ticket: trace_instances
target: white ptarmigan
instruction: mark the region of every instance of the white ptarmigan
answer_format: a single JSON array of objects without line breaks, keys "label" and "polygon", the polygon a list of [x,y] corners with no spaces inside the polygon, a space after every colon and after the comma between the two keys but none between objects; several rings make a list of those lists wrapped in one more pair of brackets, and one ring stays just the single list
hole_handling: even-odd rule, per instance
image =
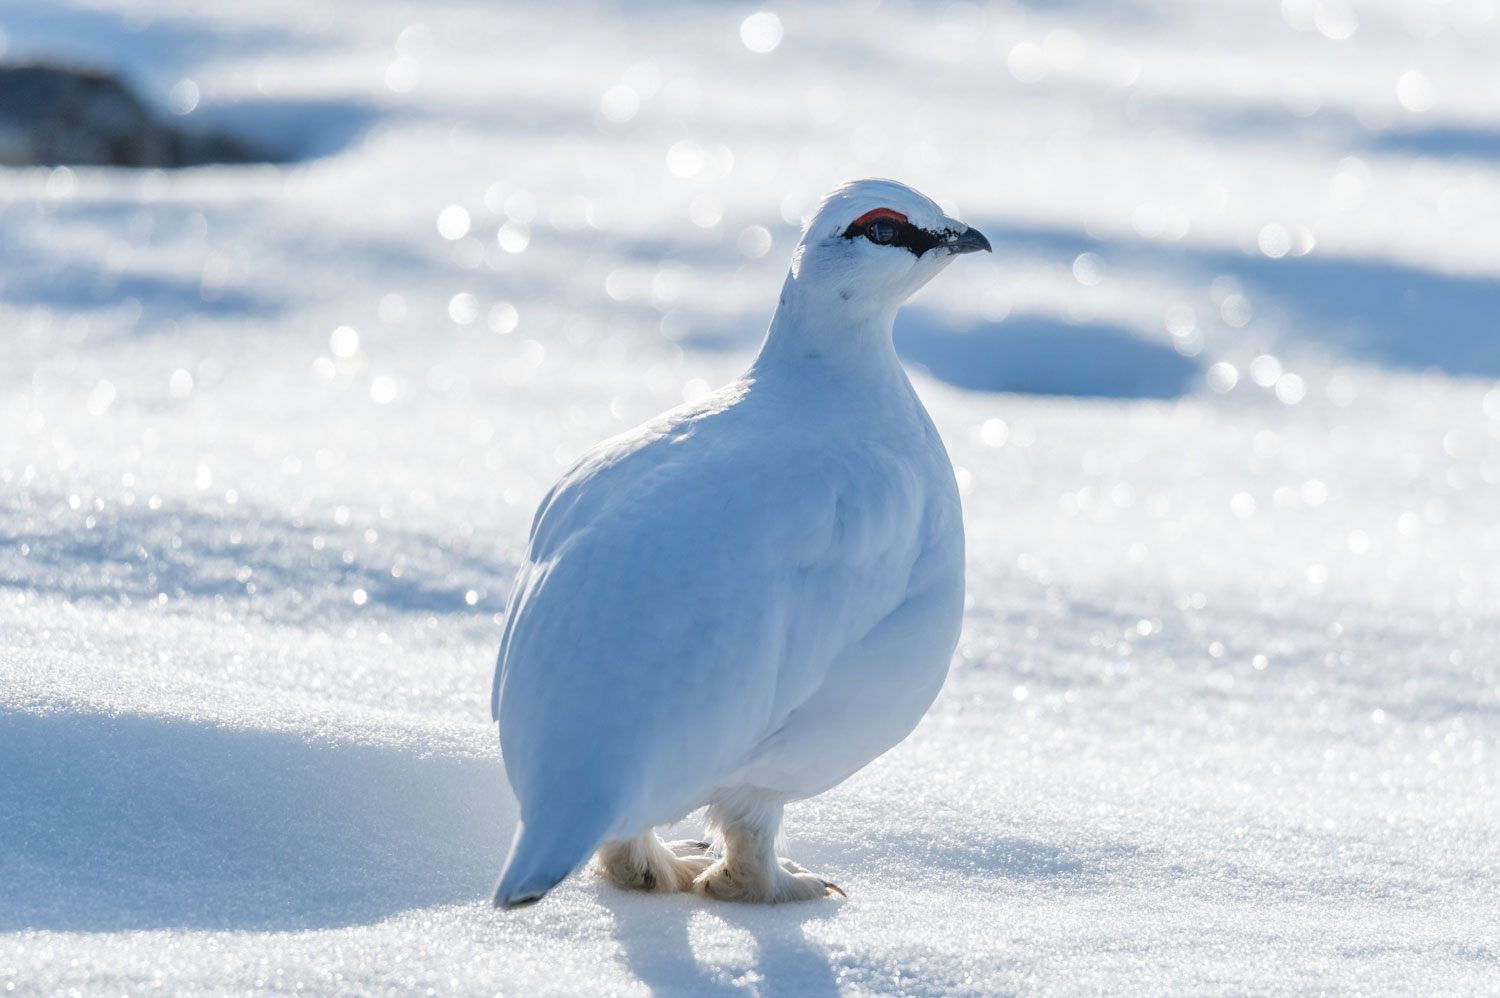
[{"label": "white ptarmigan", "polygon": [[[891,334],[898,307],[959,254],[991,249],[985,237],[902,183],[865,179],[838,188],[825,199],[803,233],[761,351],[741,380],[599,445],[566,472],[541,503],[509,603],[491,700],[506,770],[521,807],[519,825],[493,900],[501,908],[532,903],[595,855],[595,868],[616,886],[777,903],[819,897],[838,888],[774,852],[785,802],[821,794],[905,738],[939,693],[959,634],[964,594],[964,542],[959,494],[945,447],[898,361]],[[713,842],[664,843],[653,830],[705,805]]]}]

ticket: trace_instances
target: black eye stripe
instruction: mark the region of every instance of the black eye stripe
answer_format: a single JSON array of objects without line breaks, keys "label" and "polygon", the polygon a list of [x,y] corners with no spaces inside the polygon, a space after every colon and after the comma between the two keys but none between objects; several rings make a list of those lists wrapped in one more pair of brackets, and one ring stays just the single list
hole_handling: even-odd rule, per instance
[{"label": "black eye stripe", "polygon": [[897,222],[889,217],[881,216],[862,226],[851,226],[843,233],[843,237],[849,240],[859,237],[868,238],[870,226],[878,223],[896,225],[896,236],[888,243],[879,243],[872,239],[871,242],[877,245],[899,246],[907,249],[917,257],[941,244],[941,236],[928,231],[907,221]]}]

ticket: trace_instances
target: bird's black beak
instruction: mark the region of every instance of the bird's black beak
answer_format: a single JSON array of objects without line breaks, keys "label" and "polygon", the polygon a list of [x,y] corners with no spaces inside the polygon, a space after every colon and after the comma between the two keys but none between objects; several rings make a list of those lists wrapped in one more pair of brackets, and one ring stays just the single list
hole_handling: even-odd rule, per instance
[{"label": "bird's black beak", "polygon": [[985,236],[975,228],[969,227],[958,233],[952,234],[941,244],[948,248],[950,253],[956,255],[979,251],[992,252],[991,244]]}]

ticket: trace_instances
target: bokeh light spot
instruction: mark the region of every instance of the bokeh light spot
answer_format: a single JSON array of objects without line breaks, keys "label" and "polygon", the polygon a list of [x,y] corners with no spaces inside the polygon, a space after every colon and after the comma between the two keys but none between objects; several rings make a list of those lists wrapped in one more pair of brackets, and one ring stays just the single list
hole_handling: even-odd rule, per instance
[{"label": "bokeh light spot", "polygon": [[517,254],[524,252],[530,244],[530,228],[524,223],[512,220],[503,224],[497,232],[497,242],[501,249],[508,253]]},{"label": "bokeh light spot", "polygon": [[379,405],[384,405],[394,401],[399,393],[399,386],[395,378],[387,375],[381,375],[372,379],[369,391],[372,401]]},{"label": "bokeh light spot", "polygon": [[1226,393],[1230,391],[1237,385],[1239,378],[1239,372],[1233,364],[1221,361],[1212,365],[1207,372],[1206,379],[1211,390],[1220,393]]},{"label": "bokeh light spot", "polygon": [[351,358],[358,350],[360,340],[358,332],[352,327],[346,325],[335,328],[330,337],[330,351],[336,358]]},{"label": "bokeh light spot", "polygon": [[1397,99],[1402,106],[1409,111],[1420,113],[1429,110],[1433,106],[1435,91],[1432,81],[1424,74],[1417,70],[1408,70],[1398,78],[1396,86]]},{"label": "bokeh light spot", "polygon": [[501,302],[492,306],[487,312],[487,324],[491,331],[503,335],[508,335],[517,328],[519,321],[519,314],[515,306],[508,302]]},{"label": "bokeh light spot", "polygon": [[737,247],[740,254],[748,259],[758,259],[765,256],[770,250],[772,243],[772,237],[767,229],[759,225],[753,225],[743,229],[737,240]]},{"label": "bokeh light spot", "polygon": [[168,108],[173,114],[182,115],[190,114],[198,107],[200,100],[200,90],[195,81],[189,78],[184,78],[177,81],[170,89],[167,101]]},{"label": "bokeh light spot", "polygon": [[779,17],[771,12],[757,12],[744,19],[740,27],[740,36],[743,43],[751,52],[762,54],[769,53],[779,46],[783,38],[783,26]]},{"label": "bokeh light spot", "polygon": [[640,97],[634,88],[621,83],[605,91],[600,100],[600,112],[608,120],[615,123],[625,123],[634,118],[640,109]]},{"label": "bokeh light spot", "polygon": [[701,194],[694,197],[689,205],[689,218],[696,225],[703,228],[711,228],[719,224],[723,216],[723,208],[722,203],[716,196],[709,194]]},{"label": "bokeh light spot", "polygon": [[477,299],[471,292],[460,292],[451,298],[448,305],[448,313],[451,320],[460,325],[467,325],[473,323],[478,316],[479,310]]},{"label": "bokeh light spot", "polygon": [[1273,355],[1263,354],[1254,358],[1249,367],[1251,379],[1259,386],[1269,388],[1275,385],[1282,374],[1282,366],[1279,359]]},{"label": "bokeh light spot", "polygon": [[412,56],[399,56],[389,64],[384,74],[384,81],[387,88],[394,93],[408,93],[415,89],[420,79],[421,70],[420,63]]},{"label": "bokeh light spot", "polygon": [[446,239],[455,241],[463,238],[468,233],[470,226],[470,216],[467,210],[456,204],[450,204],[439,213],[436,223],[439,233]]},{"label": "bokeh light spot", "polygon": [[113,383],[107,380],[99,380],[87,398],[86,409],[91,415],[100,416],[107,412],[114,402],[117,396],[117,390]]},{"label": "bokeh light spot", "polygon": [[1286,227],[1278,223],[1269,223],[1260,229],[1257,238],[1257,246],[1265,256],[1274,259],[1278,259],[1285,256],[1292,248],[1292,235]]},{"label": "bokeh light spot", "polygon": [[1084,252],[1075,258],[1072,265],[1072,274],[1078,283],[1085,286],[1096,286],[1102,282],[1104,274],[1104,268],[1102,259],[1098,254],[1091,252]]},{"label": "bokeh light spot", "polygon": [[380,321],[386,324],[394,324],[403,320],[408,312],[408,307],[403,296],[394,292],[383,294],[377,306],[377,314]]},{"label": "bokeh light spot", "polygon": [[1284,373],[1276,380],[1274,390],[1275,394],[1279,401],[1289,405],[1295,405],[1302,401],[1306,393],[1306,388],[1304,379],[1298,375],[1291,373]]},{"label": "bokeh light spot", "polygon": [[1235,328],[1240,328],[1248,324],[1252,316],[1250,304],[1247,298],[1240,294],[1230,294],[1224,298],[1220,306],[1221,317],[1226,324]]}]

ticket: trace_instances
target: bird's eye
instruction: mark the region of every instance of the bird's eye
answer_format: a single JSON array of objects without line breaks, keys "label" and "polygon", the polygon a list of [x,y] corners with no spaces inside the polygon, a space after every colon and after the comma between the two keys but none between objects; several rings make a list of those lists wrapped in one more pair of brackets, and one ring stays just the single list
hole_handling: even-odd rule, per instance
[{"label": "bird's eye", "polygon": [[886,219],[877,219],[870,222],[866,227],[865,233],[867,238],[872,242],[879,245],[889,245],[895,238],[897,233],[897,226],[893,221]]}]

